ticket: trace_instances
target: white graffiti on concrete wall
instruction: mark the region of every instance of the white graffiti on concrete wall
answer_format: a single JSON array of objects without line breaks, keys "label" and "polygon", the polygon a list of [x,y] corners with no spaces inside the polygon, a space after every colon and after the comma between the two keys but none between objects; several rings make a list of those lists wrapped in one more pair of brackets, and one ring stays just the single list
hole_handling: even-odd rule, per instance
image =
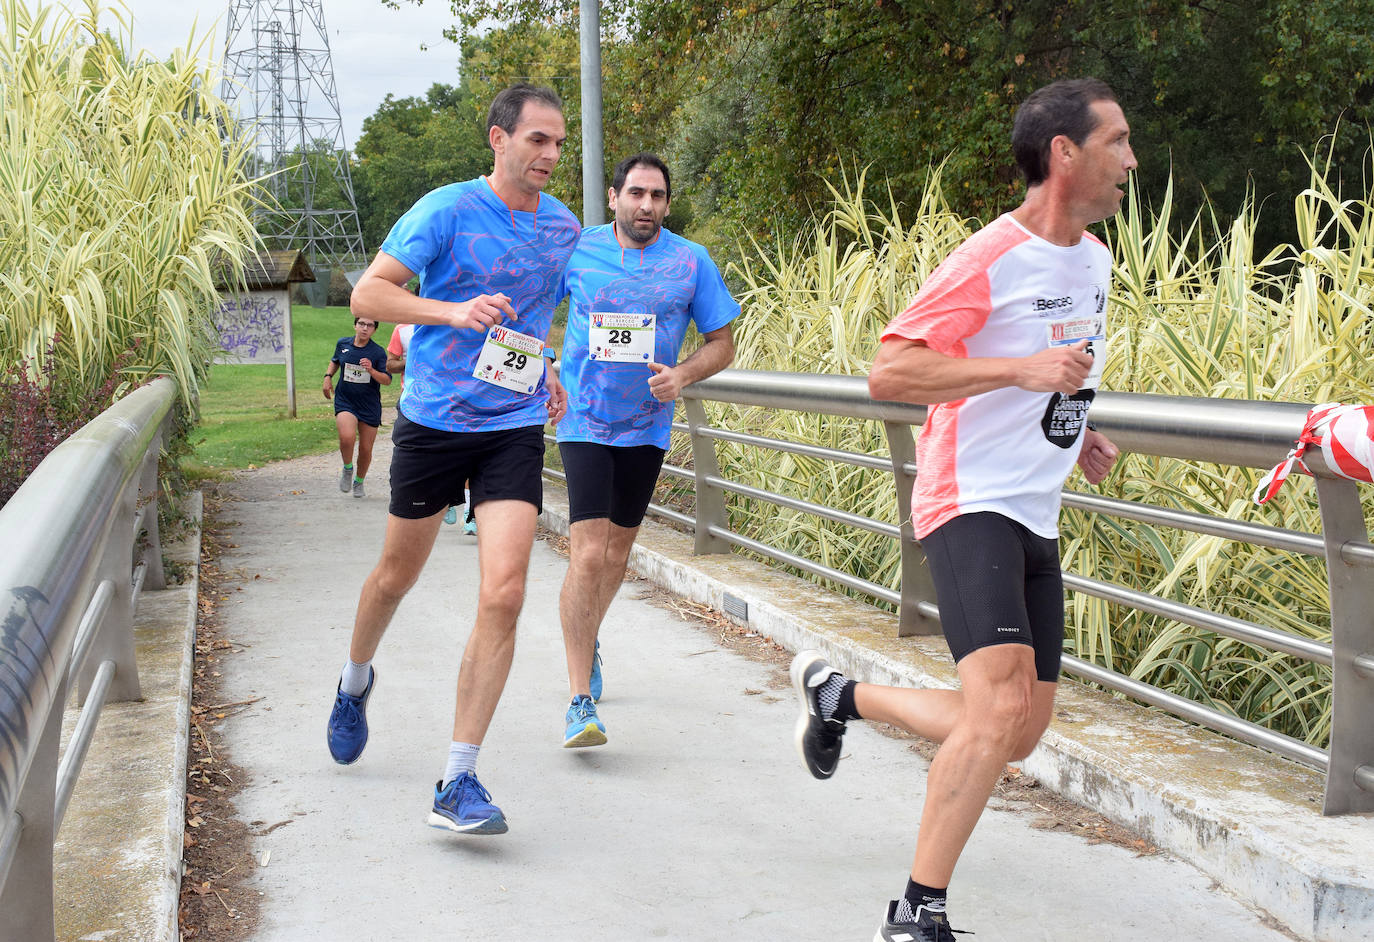
[{"label": "white graffiti on concrete wall", "polygon": [[274,291],[253,293],[223,298],[216,317],[222,352],[220,359],[230,361],[260,363],[285,363],[285,324],[288,299],[286,293]]}]

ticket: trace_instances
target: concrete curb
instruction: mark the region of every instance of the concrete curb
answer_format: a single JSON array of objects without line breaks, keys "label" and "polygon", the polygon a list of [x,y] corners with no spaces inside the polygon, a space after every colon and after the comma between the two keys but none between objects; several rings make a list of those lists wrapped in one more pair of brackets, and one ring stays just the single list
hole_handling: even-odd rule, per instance
[{"label": "concrete curb", "polygon": [[[193,532],[180,543],[163,545],[166,557],[187,567],[187,582],[142,594],[135,620],[136,652],[143,700],[105,705],[54,851],[56,938],[62,942],[97,939],[107,942],[175,942],[179,939],[178,916],[186,795],[186,776],[198,593],[202,499],[195,492],[183,507],[193,520]],[[64,740],[69,737],[78,711],[66,710]]]},{"label": "concrete curb", "polygon": [[[1300,936],[1318,942],[1363,942],[1374,935],[1374,814],[1326,818],[1319,813],[1324,784],[1318,772],[1067,679],[1062,684],[1051,729],[1022,767],[1050,789],[1102,813],[1190,863]],[[792,651],[816,647],[849,676],[862,681],[904,686],[954,688],[958,679],[942,638],[897,638],[897,617],[736,555],[694,556],[692,537],[648,519],[629,563],[642,576],[688,599],[724,610],[726,593],[747,607],[747,624]],[[541,526],[558,534],[568,533],[566,491],[546,480]]]}]

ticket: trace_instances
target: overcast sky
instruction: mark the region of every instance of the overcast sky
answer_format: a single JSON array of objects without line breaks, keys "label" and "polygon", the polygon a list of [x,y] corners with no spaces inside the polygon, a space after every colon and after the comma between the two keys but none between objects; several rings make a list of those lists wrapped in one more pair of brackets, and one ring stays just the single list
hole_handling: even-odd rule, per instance
[{"label": "overcast sky", "polygon": [[[458,84],[459,49],[442,37],[442,29],[454,22],[446,0],[428,0],[421,6],[403,2],[399,10],[387,9],[380,0],[321,0],[347,146],[352,150],[360,134],[363,119],[374,112],[388,93],[401,97],[421,95],[435,82]],[[223,58],[224,28],[231,0],[124,0],[133,17],[133,45],[164,59],[194,35],[198,39],[214,34],[204,47],[204,55],[217,63]],[[111,32],[118,32],[114,19],[106,13],[101,20]],[[116,8],[116,0],[100,0],[104,8]],[[76,0],[60,0],[66,7],[80,8]]]}]

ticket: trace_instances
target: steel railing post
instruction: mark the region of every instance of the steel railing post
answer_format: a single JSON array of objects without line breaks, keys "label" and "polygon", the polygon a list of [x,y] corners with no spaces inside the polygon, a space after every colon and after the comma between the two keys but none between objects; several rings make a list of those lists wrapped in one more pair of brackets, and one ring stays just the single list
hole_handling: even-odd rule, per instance
[{"label": "steel railing post", "polygon": [[46,941],[55,939],[53,847],[56,835],[55,802],[63,717],[62,705],[68,692],[66,679],[59,679],[53,702],[14,809],[22,822],[17,849],[7,877],[0,891],[0,939]]},{"label": "steel railing post", "polygon": [[723,492],[707,483],[707,478],[720,475],[714,441],[698,433],[700,429],[709,425],[702,400],[684,397],[683,403],[690,431],[695,480],[695,538],[694,553],[698,555],[725,553],[730,552],[730,544],[725,540],[710,533],[711,526],[724,528],[728,525]]},{"label": "steel railing post", "polygon": [[95,633],[95,638],[78,676],[77,688],[80,702],[84,702],[101,662],[114,660],[116,671],[105,702],[131,701],[141,699],[141,687],[138,675],[133,632],[133,585],[135,522],[138,511],[139,488],[131,483],[119,497],[113,510],[110,528],[100,552],[100,559],[96,571],[96,584],[109,579],[114,589],[109,606]]},{"label": "steel railing post", "polygon": [[161,490],[158,477],[158,467],[167,420],[163,421],[149,447],[149,451],[142,468],[138,486],[140,506],[145,507],[146,511],[143,518],[144,544],[143,562],[147,565],[142,588],[154,590],[164,589],[166,585],[160,538],[159,511]]},{"label": "steel railing post", "polygon": [[896,491],[901,533],[899,541],[901,560],[901,598],[898,637],[940,634],[941,628],[938,620],[921,611],[922,603],[936,604],[933,580],[925,563],[924,553],[915,538],[911,518],[911,498],[915,477],[907,468],[915,462],[914,439],[910,426],[902,423],[884,422]]},{"label": "steel railing post", "polygon": [[1359,784],[1374,777],[1374,681],[1357,668],[1357,659],[1374,655],[1374,582],[1367,571],[1344,561],[1342,551],[1346,544],[1369,541],[1357,485],[1352,481],[1320,476],[1316,480],[1328,570],[1334,663],[1332,674],[1332,724],[1323,814],[1330,815],[1374,811],[1374,792]]}]

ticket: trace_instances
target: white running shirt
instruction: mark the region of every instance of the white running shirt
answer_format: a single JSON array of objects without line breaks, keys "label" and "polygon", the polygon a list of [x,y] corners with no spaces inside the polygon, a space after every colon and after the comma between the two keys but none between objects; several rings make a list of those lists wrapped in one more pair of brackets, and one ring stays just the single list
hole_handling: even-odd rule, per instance
[{"label": "white running shirt", "polygon": [[1010,387],[932,406],[917,443],[917,478],[913,491],[912,523],[919,539],[957,515],[989,511],[1005,515],[1045,538],[1057,538],[1061,488],[1078,457],[1085,418],[1105,359],[1106,309],[1111,270],[1111,256],[1103,244],[1087,232],[1076,246],[1058,246],[1036,236],[1005,214],[961,244],[925,281],[911,305],[886,326],[881,337],[921,341],[937,352],[954,357],[1025,357],[1049,346],[1087,338],[1097,363],[1083,390],[1070,397]]}]

